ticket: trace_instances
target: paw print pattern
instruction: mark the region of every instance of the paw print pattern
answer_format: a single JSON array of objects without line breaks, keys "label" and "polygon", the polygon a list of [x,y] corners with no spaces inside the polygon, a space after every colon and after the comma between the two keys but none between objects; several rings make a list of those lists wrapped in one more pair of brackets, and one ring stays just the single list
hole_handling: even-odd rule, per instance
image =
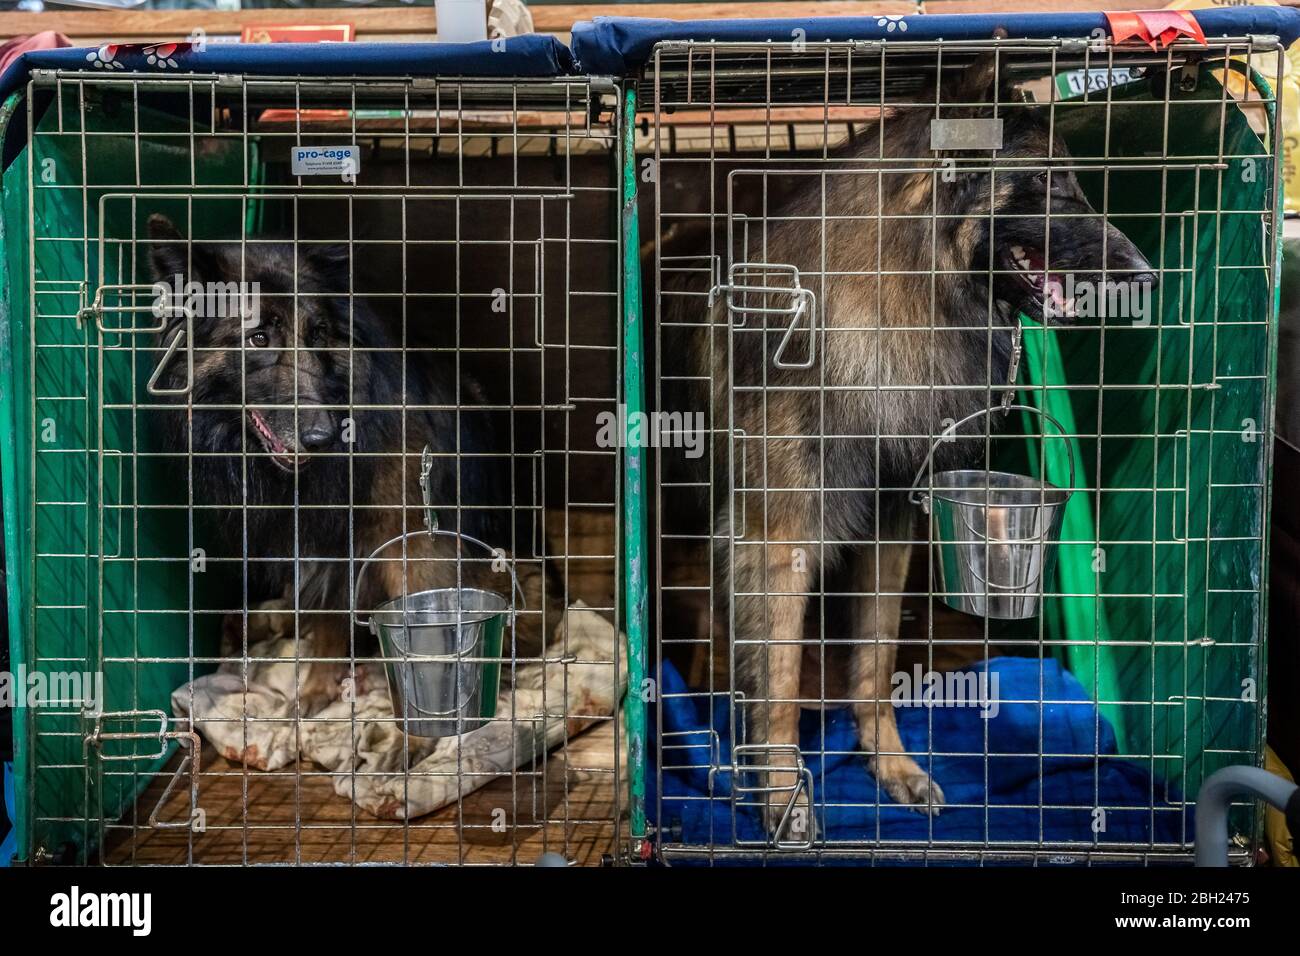
[{"label": "paw print pattern", "polygon": [[160,69],[178,69],[178,62],[172,57],[179,45],[174,43],[165,43],[145,46],[142,51],[145,55],[147,64]]},{"label": "paw print pattern", "polygon": [[87,54],[86,60],[97,69],[125,69],[124,65],[116,59],[120,48],[118,45],[103,45]]},{"label": "paw print pattern", "polygon": [[164,42],[143,45],[127,44],[109,44],[90,51],[85,59],[97,69],[123,70],[127,68],[127,60],[137,69],[141,56],[147,66],[162,70],[177,70],[181,66],[175,55],[187,53],[191,50],[191,43],[173,42]]},{"label": "paw print pattern", "polygon": [[907,28],[907,24],[903,16],[899,15],[892,16],[877,16],[877,26],[885,28],[887,33],[898,31],[899,32],[906,32]]}]

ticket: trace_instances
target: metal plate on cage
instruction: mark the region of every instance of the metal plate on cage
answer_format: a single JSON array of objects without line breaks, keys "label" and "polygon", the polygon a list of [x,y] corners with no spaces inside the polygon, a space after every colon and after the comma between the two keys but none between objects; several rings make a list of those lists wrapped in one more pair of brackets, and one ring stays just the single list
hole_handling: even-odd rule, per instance
[{"label": "metal plate on cage", "polygon": [[935,151],[946,150],[1001,150],[1003,143],[1003,120],[999,118],[949,118],[931,120],[930,129],[931,149]]}]

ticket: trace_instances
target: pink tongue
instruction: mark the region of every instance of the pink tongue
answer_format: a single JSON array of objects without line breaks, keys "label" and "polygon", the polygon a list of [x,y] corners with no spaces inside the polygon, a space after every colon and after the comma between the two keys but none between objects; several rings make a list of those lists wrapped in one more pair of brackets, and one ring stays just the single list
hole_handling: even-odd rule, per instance
[{"label": "pink tongue", "polygon": [[1048,273],[1047,289],[1053,301],[1054,306],[1058,315],[1065,315],[1070,309],[1066,298],[1064,281],[1060,275]]},{"label": "pink tongue", "polygon": [[256,410],[250,409],[250,414],[258,431],[266,440],[271,445],[271,449],[274,453],[279,454],[287,452],[286,446],[282,443],[271,429],[262,416]]}]

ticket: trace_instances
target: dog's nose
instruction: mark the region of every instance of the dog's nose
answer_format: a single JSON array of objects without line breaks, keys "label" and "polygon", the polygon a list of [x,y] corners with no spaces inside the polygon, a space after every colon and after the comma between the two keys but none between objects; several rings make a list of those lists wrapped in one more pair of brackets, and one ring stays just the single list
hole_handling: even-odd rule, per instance
[{"label": "dog's nose", "polygon": [[318,451],[328,446],[332,442],[334,433],[332,428],[324,424],[312,424],[303,429],[300,434],[300,444],[303,449],[309,451]]}]

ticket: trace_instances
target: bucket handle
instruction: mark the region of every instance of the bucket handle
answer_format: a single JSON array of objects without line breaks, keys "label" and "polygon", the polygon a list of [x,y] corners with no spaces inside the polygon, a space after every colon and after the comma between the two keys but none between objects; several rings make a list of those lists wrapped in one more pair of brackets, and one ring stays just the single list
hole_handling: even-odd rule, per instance
[{"label": "bucket handle", "polygon": [[[361,593],[361,586],[366,570],[380,552],[392,545],[405,539],[418,536],[431,537],[435,535],[458,538],[479,546],[494,556],[498,556],[498,551],[478,538],[456,531],[438,529],[438,527],[407,532],[392,538],[380,545],[363,562],[356,579],[354,590],[352,620],[355,627],[369,627],[371,618],[359,619],[356,608],[356,599]],[[512,590],[519,600],[518,608],[511,608],[511,620],[518,611],[527,609],[523,592],[518,580],[513,559],[507,559],[512,582]]]},{"label": "bucket handle", "polygon": [[[1027,580],[1023,585],[1007,584],[1000,584],[983,576],[972,564],[969,568],[972,577],[990,592],[1008,593],[1017,595],[1034,594],[1042,580],[1044,564],[1040,561],[1032,580]],[[1043,543],[1040,539],[1039,543]]]},{"label": "bucket handle", "polygon": [[[912,504],[919,505],[924,513],[930,514],[930,495],[925,493],[918,494],[922,478],[930,467],[935,453],[948,436],[955,433],[960,427],[977,418],[989,415],[995,412],[1021,411],[1035,414],[1053,425],[1063,438],[1067,432],[1056,419],[1046,412],[1035,407],[1021,404],[1012,404],[995,409],[989,408],[979,410],[963,418],[944,429],[931,446],[911,485],[909,492],[909,500]],[[1073,492],[1075,481],[1075,459],[1072,445],[1068,441],[1066,446],[1069,459],[1069,479],[1065,492]]]},{"label": "bucket handle", "polygon": [[[966,512],[962,509],[958,516],[965,531],[971,535],[971,539],[959,541],[953,543],[979,545],[993,543],[1001,545],[1023,545],[1027,546],[1040,545],[1048,543],[1048,535],[1044,532],[1025,538],[1001,538],[989,539],[987,532],[973,527],[967,517]],[[986,501],[984,508],[990,507]]]}]

